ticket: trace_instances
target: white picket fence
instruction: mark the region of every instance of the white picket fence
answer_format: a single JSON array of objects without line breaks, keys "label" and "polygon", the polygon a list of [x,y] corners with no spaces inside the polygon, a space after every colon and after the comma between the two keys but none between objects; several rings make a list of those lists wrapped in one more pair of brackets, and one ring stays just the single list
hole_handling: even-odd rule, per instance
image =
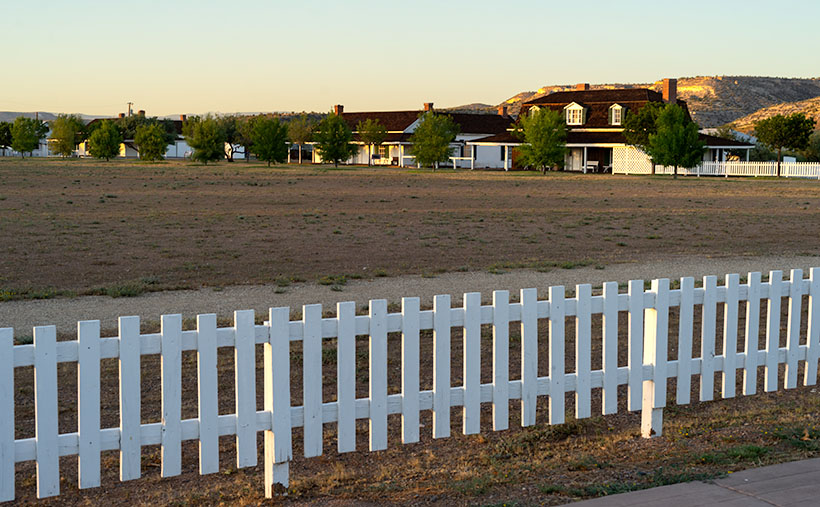
[{"label": "white picket fence", "polygon": [[[15,499],[15,463],[36,460],[38,498],[60,494],[59,456],[78,456],[79,488],[100,487],[100,451],[119,450],[120,480],[138,479],[141,474],[141,447],[160,444],[162,478],[181,474],[181,442],[198,440],[200,475],[219,471],[219,435],[235,435],[238,468],[257,464],[256,435],[264,431],[265,494],[269,497],[289,480],[288,464],[293,458],[292,429],[303,427],[304,457],[320,456],[324,448],[323,424],[337,422],[338,453],[356,450],[356,419],[369,420],[369,452],[388,447],[388,414],[400,414],[402,443],[420,441],[420,411],[433,411],[432,437],[447,438],[451,432],[450,407],[462,407],[462,433],[479,433],[482,404],[492,404],[492,430],[508,430],[510,400],[520,400],[522,426],[535,425],[537,398],[547,396],[549,424],[562,424],[565,419],[565,393],[575,392],[575,418],[591,417],[593,390],[601,389],[603,415],[618,412],[618,386],[626,385],[628,411],[641,410],[643,437],[662,435],[662,411],[667,402],[667,379],[676,378],[675,403],[689,404],[693,377],[699,376],[700,401],[713,400],[715,373],[722,372],[722,397],[735,397],[738,370],[743,370],[742,395],[756,394],[759,366],[764,367],[764,391],[778,390],[778,365],[785,363],[783,389],[797,387],[799,362],[804,364],[803,384],[815,385],[820,354],[820,268],[813,268],[808,279],[796,268],[787,282],[780,271],[772,271],[764,283],[760,273],[750,273],[744,284],[736,274],[726,276],[721,287],[716,276],[704,276],[702,287],[696,287],[694,278],[681,278],[680,288],[672,289],[668,279],[654,280],[647,291],[642,280],[632,280],[623,294],[615,282],[604,283],[600,296],[587,284],[576,286],[574,297],[566,298],[564,286],[549,287],[549,300],[538,300],[536,289],[521,290],[519,302],[510,302],[508,291],[494,291],[492,305],[482,305],[480,293],[466,293],[461,307],[452,308],[450,295],[435,296],[432,310],[421,311],[419,298],[403,298],[401,313],[388,313],[386,300],[370,300],[368,315],[356,315],[355,302],[337,303],[335,318],[323,318],[321,305],[304,305],[301,320],[291,322],[289,308],[271,308],[266,323],[256,326],[253,311],[235,311],[233,328],[218,328],[215,314],[197,316],[197,330],[183,331],[181,315],[162,315],[160,333],[141,335],[139,317],[120,317],[118,337],[101,338],[99,321],[79,321],[77,341],[57,341],[55,326],[34,327],[33,344],[14,345],[12,328],[0,329],[0,500]],[[35,366],[35,438],[15,439],[15,368]],[[78,432],[58,434],[58,363],[78,363]],[[141,357],[159,354],[161,361],[161,421],[141,424]],[[119,363],[119,427],[100,429],[100,359],[115,358]],[[232,348],[235,356],[235,414],[218,414],[217,348]],[[356,399],[356,339],[360,335],[369,335],[369,396]],[[388,395],[388,333],[401,333],[401,393]],[[433,330],[433,390],[420,391],[420,330]],[[302,341],[303,398],[292,405],[290,343]],[[264,344],[264,408],[256,410],[255,345]],[[181,351],[196,351],[198,385],[182,385]],[[463,354],[463,384],[451,383],[451,340],[461,338]],[[198,418],[181,419],[182,389],[197,389]],[[323,339],[337,338],[336,372],[323,372]],[[566,319],[574,317],[576,350],[574,367],[566,368]],[[520,323],[521,364],[513,366],[509,360],[511,323]],[[678,307],[677,358],[669,361],[669,314],[672,307]],[[322,378],[329,374],[336,376],[337,401],[323,402]],[[481,357],[481,325],[492,325],[492,357]],[[538,344],[548,339],[548,376],[538,377]],[[781,298],[788,297],[786,347],[780,348]],[[602,340],[602,369],[592,370],[592,340]],[[693,357],[695,310],[700,306],[700,356]],[[722,354],[716,355],[719,304],[723,306]],[[492,383],[481,384],[481,361],[492,361]],[[801,338],[802,300],[808,295],[807,337]],[[592,338],[592,315],[602,315],[602,336]],[[628,313],[627,337],[619,336],[619,311]],[[765,329],[759,329],[761,301],[768,301]],[[619,349],[627,348],[628,366],[618,366]],[[539,321],[548,319],[548,337],[538,336]],[[739,311],[745,306],[745,332],[739,332]],[[510,371],[520,367],[520,379],[511,380]],[[761,332],[765,333],[765,347],[758,349]]]},{"label": "white picket fence", "polygon": [[[693,168],[685,168],[679,167],[677,170],[679,175],[690,176],[754,177],[777,177],[777,162],[731,161],[725,162],[705,162]],[[802,162],[782,162],[780,176],[788,178],[803,178],[820,179],[820,163]],[[633,168],[626,165],[613,171],[618,174],[650,174],[651,166]],[[661,174],[672,175],[675,168],[671,166],[658,166],[655,167],[655,174]]]}]

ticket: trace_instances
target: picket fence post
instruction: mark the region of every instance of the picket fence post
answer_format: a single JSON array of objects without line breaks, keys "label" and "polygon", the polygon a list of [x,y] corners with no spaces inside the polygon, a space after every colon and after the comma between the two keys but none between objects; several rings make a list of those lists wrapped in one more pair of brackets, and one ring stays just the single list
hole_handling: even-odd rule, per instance
[{"label": "picket fence post", "polygon": [[15,499],[15,444],[14,389],[13,328],[0,328],[0,502],[11,501]]},{"label": "picket fence post", "polygon": [[292,458],[290,377],[290,354],[289,321],[290,308],[286,307],[269,309],[269,332],[268,339],[264,344],[264,410],[271,413],[270,430],[266,430],[264,434],[265,468],[264,474],[265,492],[267,498],[271,498],[277,489],[286,491],[289,484],[289,462]]},{"label": "picket fence post", "polygon": [[652,291],[655,297],[655,307],[646,309],[645,328],[644,363],[653,366],[652,379],[644,381],[644,387],[641,424],[641,432],[644,439],[662,436],[663,407],[666,403],[666,368],[668,344],[669,283],[669,279],[657,279],[652,281]]}]

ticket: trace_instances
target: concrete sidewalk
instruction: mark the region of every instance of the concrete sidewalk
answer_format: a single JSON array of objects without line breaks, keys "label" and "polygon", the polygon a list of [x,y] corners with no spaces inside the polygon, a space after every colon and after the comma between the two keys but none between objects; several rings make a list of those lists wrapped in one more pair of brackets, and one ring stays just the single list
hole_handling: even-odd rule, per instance
[{"label": "concrete sidewalk", "polygon": [[820,506],[820,458],[756,468],[731,474],[725,478],[707,482],[694,482],[677,484],[610,496],[569,504],[573,507],[613,507],[642,506],[685,507],[718,505],[722,507],[735,506]]}]

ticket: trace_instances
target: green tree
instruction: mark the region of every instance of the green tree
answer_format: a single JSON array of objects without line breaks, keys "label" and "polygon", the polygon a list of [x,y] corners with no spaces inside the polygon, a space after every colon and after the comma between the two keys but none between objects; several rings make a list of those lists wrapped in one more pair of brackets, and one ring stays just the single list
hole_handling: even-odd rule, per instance
[{"label": "green tree", "polygon": [[676,104],[667,104],[661,111],[657,118],[656,125],[656,133],[649,135],[649,141],[648,152],[654,163],[667,166],[674,166],[673,178],[677,178],[677,171],[678,167],[692,168],[702,162],[702,158],[705,147],[704,143],[700,141],[697,125],[689,119],[684,110]]},{"label": "green tree", "polygon": [[134,138],[134,142],[138,150],[140,159],[147,161],[158,161],[164,159],[164,155],[167,150],[168,143],[165,130],[159,123],[153,122],[138,126]]},{"label": "green tree", "polygon": [[240,144],[240,139],[239,120],[237,116],[231,115],[220,116],[218,120],[224,135],[225,142],[231,147],[225,147],[225,155],[228,161],[229,162],[233,162],[234,150],[234,146]]},{"label": "green tree", "polygon": [[253,150],[259,160],[267,161],[268,168],[273,161],[280,163],[286,161],[288,148],[287,141],[287,126],[280,122],[278,118],[273,118],[259,117],[253,123],[252,144]]},{"label": "green tree", "polygon": [[387,129],[382,125],[378,119],[368,119],[363,122],[359,121],[356,127],[361,141],[368,147],[368,166],[370,166],[372,162],[373,152],[373,147],[381,145],[387,137]]},{"label": "green tree", "polygon": [[204,117],[189,117],[183,128],[183,134],[189,146],[194,150],[192,159],[206,164],[211,161],[216,161],[226,156],[225,145],[226,140],[225,133],[219,120],[215,117],[209,114]]},{"label": "green tree", "polygon": [[[635,112],[626,112],[623,119],[623,135],[626,140],[627,144],[634,146],[648,154],[649,142],[649,136],[657,132],[657,128],[656,124],[657,118],[664,106],[663,102],[649,102]],[[653,175],[655,172],[655,165],[653,161],[652,170]]]},{"label": "green tree", "polygon": [[122,136],[119,130],[111,120],[104,120],[95,128],[88,139],[89,145],[89,151],[93,157],[108,160],[115,157],[119,154],[120,146],[122,142]]},{"label": "green tree", "polygon": [[0,122],[0,149],[7,149],[11,147],[12,141],[12,124],[9,122]]},{"label": "green tree", "polygon": [[806,117],[803,113],[795,113],[788,116],[777,115],[755,122],[755,134],[760,142],[777,152],[777,176],[780,177],[780,172],[783,149],[801,150],[806,148],[815,125],[815,119]]},{"label": "green tree", "polygon": [[351,143],[352,139],[352,131],[342,117],[334,113],[329,113],[319,124],[314,137],[316,144],[316,148],[323,161],[332,161],[337,168],[339,163],[350,159],[357,151],[357,147]]},{"label": "green tree", "polygon": [[524,164],[539,169],[544,173],[550,167],[563,165],[566,152],[566,142],[567,132],[563,115],[557,111],[549,109],[535,109],[521,116],[515,135],[525,142],[518,149]]},{"label": "green tree", "polygon": [[51,126],[50,147],[57,154],[64,157],[72,155],[81,138],[81,135],[85,125],[80,116],[72,114],[59,114],[57,118],[52,122]]},{"label": "green tree", "polygon": [[241,145],[244,150],[246,163],[250,161],[250,157],[252,152],[252,148],[253,128],[256,121],[259,117],[255,116],[248,116],[248,117],[237,118],[237,128],[238,132],[237,139],[237,144]]},{"label": "green tree", "polygon": [[806,160],[812,162],[820,162],[820,131],[815,131],[810,137],[807,146],[802,153]]},{"label": "green tree", "polygon": [[422,166],[431,166],[435,169],[438,163],[447,161],[451,154],[450,144],[456,139],[460,129],[459,125],[454,122],[450,116],[437,114],[431,110],[420,115],[420,122],[410,139],[412,146],[412,152],[418,164]]},{"label": "green tree", "polygon": [[25,153],[29,153],[38,148],[40,140],[44,137],[47,130],[47,126],[35,119],[18,116],[15,120],[11,128],[11,135],[12,137],[11,148],[20,153],[23,158]]},{"label": "green tree", "polygon": [[302,149],[303,145],[311,141],[315,127],[314,122],[304,113],[289,122],[288,127],[288,135],[292,143],[296,144],[299,150],[298,163],[302,165]]}]

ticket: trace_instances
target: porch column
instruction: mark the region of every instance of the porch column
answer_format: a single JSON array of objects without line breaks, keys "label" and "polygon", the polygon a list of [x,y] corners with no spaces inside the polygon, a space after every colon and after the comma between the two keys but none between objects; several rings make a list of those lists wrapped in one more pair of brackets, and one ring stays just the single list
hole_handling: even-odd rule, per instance
[{"label": "porch column", "polygon": [[509,146],[505,144],[504,149],[504,170],[507,171],[509,170]]},{"label": "porch column", "polygon": [[475,169],[476,151],[477,147],[473,144],[471,147],[471,171]]},{"label": "porch column", "polygon": [[750,149],[747,148],[745,152],[745,158],[746,162],[748,162],[750,158]]},{"label": "porch column", "polygon": [[585,175],[587,171],[587,148],[586,145],[583,149],[582,170]]},{"label": "porch column", "polygon": [[[288,146],[287,159],[287,163],[290,164],[291,162],[291,146],[293,146],[289,144]],[[246,153],[245,156],[248,157],[248,153]]]},{"label": "porch column", "polygon": [[399,153],[400,151],[399,160],[399,167],[403,168],[404,166],[404,145],[400,143],[399,148]]}]

